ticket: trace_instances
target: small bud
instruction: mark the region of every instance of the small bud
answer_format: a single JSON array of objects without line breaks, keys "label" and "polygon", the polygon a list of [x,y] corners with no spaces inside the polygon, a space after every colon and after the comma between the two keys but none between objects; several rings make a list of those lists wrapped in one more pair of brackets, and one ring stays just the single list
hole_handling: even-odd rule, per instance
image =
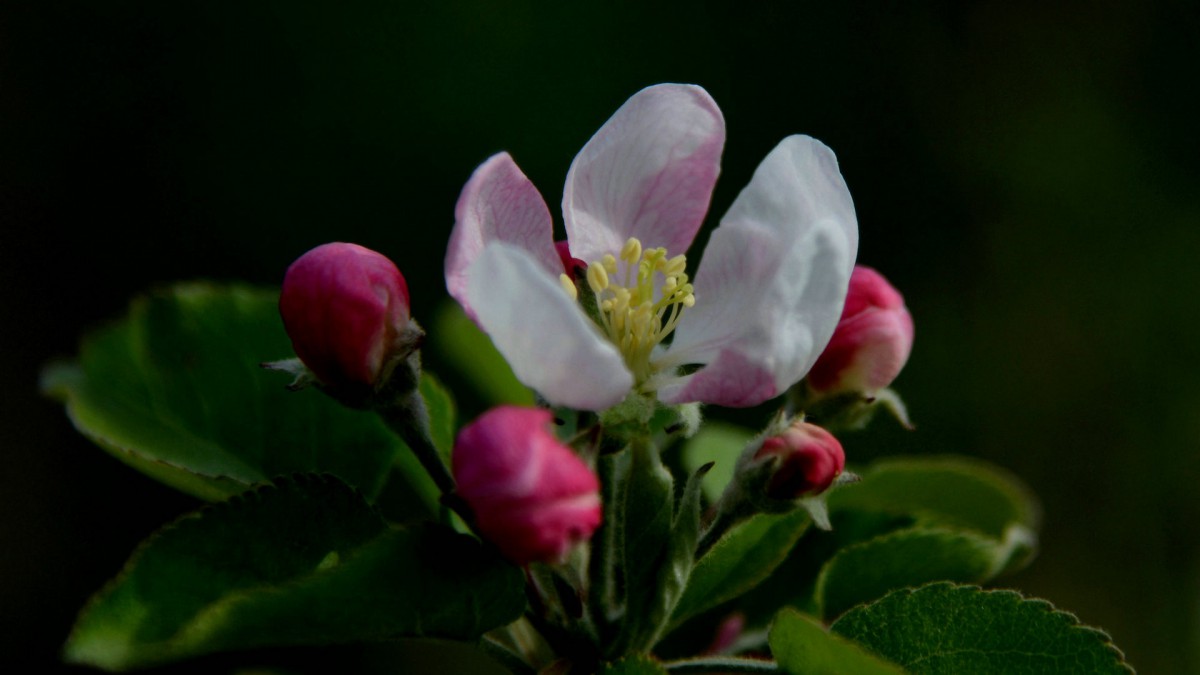
[{"label": "small bud", "polygon": [[839,441],[827,431],[815,425],[798,420],[781,434],[766,439],[755,455],[755,460],[777,462],[765,487],[766,497],[778,500],[794,500],[802,497],[817,495],[828,489],[843,471],[845,463],[844,451]]},{"label": "small bud", "polygon": [[844,311],[829,343],[806,377],[810,391],[824,395],[848,392],[854,392],[870,397],[893,381],[906,363],[911,350],[914,331],[913,322],[900,293],[881,275],[871,268],[856,265],[851,277]]},{"label": "small bud", "polygon": [[335,388],[350,387],[375,389],[395,359],[406,357],[413,349],[420,330],[410,323],[409,295],[405,280],[395,265],[383,255],[358,245],[347,243],[328,243],[312,249],[293,262],[286,272],[279,304],[280,313],[296,354],[322,384]]},{"label": "small bud", "polygon": [[598,478],[577,455],[557,440],[547,428],[553,416],[548,410],[502,405],[487,412],[459,432],[452,455],[452,471],[457,484],[458,495],[469,506],[480,534],[496,545],[504,556],[520,566],[535,562],[563,562],[574,545],[590,538],[602,520]]}]

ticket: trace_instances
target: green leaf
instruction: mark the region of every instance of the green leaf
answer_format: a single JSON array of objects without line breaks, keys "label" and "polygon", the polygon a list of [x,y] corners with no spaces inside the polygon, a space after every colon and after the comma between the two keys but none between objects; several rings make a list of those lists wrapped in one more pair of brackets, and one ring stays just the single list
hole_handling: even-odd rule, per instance
[{"label": "green leaf", "polygon": [[982,582],[992,578],[1009,553],[1000,542],[971,532],[941,528],[936,529],[919,527],[894,532],[840,549],[824,566],[816,584],[817,601],[823,617],[836,617],[855,605],[880,598],[890,591],[940,580],[974,583]]},{"label": "green leaf", "polygon": [[1027,599],[1012,591],[984,591],[977,587],[938,583],[916,589],[895,591],[874,603],[853,609],[833,624],[832,631],[857,642],[914,673],[957,673],[1019,675],[1026,673],[1097,674],[1134,672],[1105,632],[1079,624],[1076,616],[1057,610],[1045,600]]},{"label": "green leaf", "polygon": [[497,350],[491,340],[463,311],[457,303],[447,302],[440,307],[435,315],[431,337],[432,343],[445,360],[459,370],[491,404],[507,403],[526,406],[535,404],[533,393],[516,378],[507,362]]},{"label": "green leaf", "polygon": [[828,632],[817,622],[790,608],[785,608],[776,615],[769,634],[769,643],[773,656],[784,671],[796,675],[838,675],[849,673],[856,675],[904,675],[902,669],[874,655],[850,641]]},{"label": "green leaf", "polygon": [[1032,493],[1018,478],[1003,469],[982,461],[963,457],[941,457],[921,459],[890,459],[873,463],[859,483],[846,486],[832,493],[828,501],[830,510],[868,510],[915,517],[921,523],[967,529],[984,534],[1003,543],[1010,556],[999,566],[998,573],[1015,571],[1029,562],[1035,553],[1041,508]]},{"label": "green leaf", "polygon": [[714,468],[705,475],[703,485],[705,497],[712,503],[716,502],[732,478],[737,460],[746,445],[756,434],[750,430],[730,424],[710,421],[703,426],[696,434],[685,442],[682,449],[682,459],[683,465],[689,473],[693,473],[705,464],[712,463]]},{"label": "green leaf", "polygon": [[811,522],[806,512],[798,510],[785,514],[758,514],[735,526],[696,563],[683,596],[675,609],[671,624],[677,626],[687,619],[743,594],[765,579],[785,558]]},{"label": "green leaf", "polygon": [[374,498],[381,488],[401,444],[372,413],[348,410],[316,391],[287,392],[287,377],[260,369],[261,361],[285,357],[293,353],[277,312],[277,291],[191,282],[135,299],[126,318],[92,332],[84,340],[78,362],[49,367],[43,375],[43,391],[64,401],[75,428],[116,457],[152,477],[185,492],[209,500],[220,500],[272,477],[301,471],[330,472]]},{"label": "green leaf", "polygon": [[668,671],[657,661],[646,655],[636,655],[620,659],[615,662],[603,664],[597,675],[667,675]]},{"label": "green leaf", "polygon": [[112,670],[136,668],[212,652],[266,646],[305,645],[410,637],[470,639],[516,618],[525,606],[521,571],[484,550],[476,540],[432,526],[410,529],[391,527],[356,492],[333,477],[302,474],[266,485],[185,517],[151,537],[135,553],[119,576],[97,595],[82,612],[65,647],[65,659]]},{"label": "green leaf", "polygon": [[831,512],[843,509],[874,510],[923,517],[932,522],[972,529],[1002,540],[1010,527],[1015,524],[1033,531],[1038,527],[1039,507],[1030,490],[1012,474],[986,462],[964,457],[915,458],[881,460],[874,463],[861,476],[862,480],[831,493],[828,501]]}]

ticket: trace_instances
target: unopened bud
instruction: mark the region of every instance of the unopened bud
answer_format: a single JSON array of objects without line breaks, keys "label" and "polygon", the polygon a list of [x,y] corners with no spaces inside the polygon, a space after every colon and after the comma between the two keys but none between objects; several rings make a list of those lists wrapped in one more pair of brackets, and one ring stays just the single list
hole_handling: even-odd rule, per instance
[{"label": "unopened bud", "polygon": [[781,434],[766,439],[754,456],[757,461],[774,461],[775,465],[765,486],[766,497],[778,500],[794,500],[802,497],[820,494],[830,487],[844,469],[845,455],[840,442],[829,432],[813,424],[797,421]]},{"label": "unopened bud", "polygon": [[534,562],[562,562],[575,545],[590,538],[602,521],[599,480],[589,467],[573,452],[554,437],[547,427],[552,418],[550,411],[502,405],[487,412],[459,432],[452,455],[452,470],[459,496],[469,506],[479,533],[494,544],[506,558],[521,566]]},{"label": "unopened bud", "polygon": [[856,265],[851,277],[844,311],[829,343],[807,376],[808,389],[821,395],[848,392],[860,393],[870,397],[893,381],[906,363],[912,347],[914,330],[913,322],[900,293],[881,275],[871,268]]},{"label": "unopened bud", "polygon": [[332,388],[377,388],[395,360],[411,354],[420,331],[410,321],[409,294],[405,280],[395,265],[384,255],[355,244],[330,242],[312,249],[293,262],[286,272],[279,304],[280,313],[296,354],[321,383]]}]

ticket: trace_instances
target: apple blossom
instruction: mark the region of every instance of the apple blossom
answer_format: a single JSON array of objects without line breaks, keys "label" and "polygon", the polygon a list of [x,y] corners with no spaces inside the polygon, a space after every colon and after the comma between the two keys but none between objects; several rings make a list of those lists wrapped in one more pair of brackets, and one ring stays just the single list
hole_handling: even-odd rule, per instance
[{"label": "apple blossom", "polygon": [[914,332],[913,322],[900,293],[878,272],[865,266],[856,266],[851,276],[846,303],[840,320],[829,343],[808,375],[807,384],[813,392],[823,394],[858,392],[870,397],[893,381],[906,363],[912,348]]},{"label": "apple blossom", "polygon": [[576,156],[568,172],[562,206],[571,256],[588,263],[585,279],[579,283],[566,269],[552,238],[552,219],[544,199],[506,152],[491,157],[475,171],[460,195],[445,266],[448,291],[494,342],[520,380],[554,404],[599,411],[620,402],[632,390],[673,404],[697,401],[737,407],[755,405],[783,392],[806,374],[837,325],[858,246],[854,206],[831,150],[807,136],[788,136],[766,156],[714,232],[693,283],[684,256],[707,212],[724,143],[724,120],[713,99],[699,86],[663,83],[637,92],[609,119]]},{"label": "apple blossom", "polygon": [[391,260],[379,253],[352,243],[328,243],[308,251],[289,266],[284,279],[279,304],[280,314],[297,356],[322,383],[335,387],[351,386],[372,388],[379,384],[387,365],[415,327],[410,330],[409,292],[403,276]]},{"label": "apple blossom", "polygon": [[502,405],[487,412],[459,432],[452,454],[452,472],[457,485],[457,493],[469,507],[479,533],[497,546],[505,557],[520,565],[538,561],[561,562],[575,544],[590,538],[602,519],[598,478],[587,465],[547,430],[553,415],[547,410]]}]

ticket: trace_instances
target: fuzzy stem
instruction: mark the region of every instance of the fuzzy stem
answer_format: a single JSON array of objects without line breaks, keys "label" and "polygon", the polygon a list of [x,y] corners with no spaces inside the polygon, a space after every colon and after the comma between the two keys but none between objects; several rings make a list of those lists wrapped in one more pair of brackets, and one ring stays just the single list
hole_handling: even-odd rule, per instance
[{"label": "fuzzy stem", "polygon": [[774,661],[724,656],[700,657],[663,663],[662,666],[670,673],[779,673],[784,672]]}]

